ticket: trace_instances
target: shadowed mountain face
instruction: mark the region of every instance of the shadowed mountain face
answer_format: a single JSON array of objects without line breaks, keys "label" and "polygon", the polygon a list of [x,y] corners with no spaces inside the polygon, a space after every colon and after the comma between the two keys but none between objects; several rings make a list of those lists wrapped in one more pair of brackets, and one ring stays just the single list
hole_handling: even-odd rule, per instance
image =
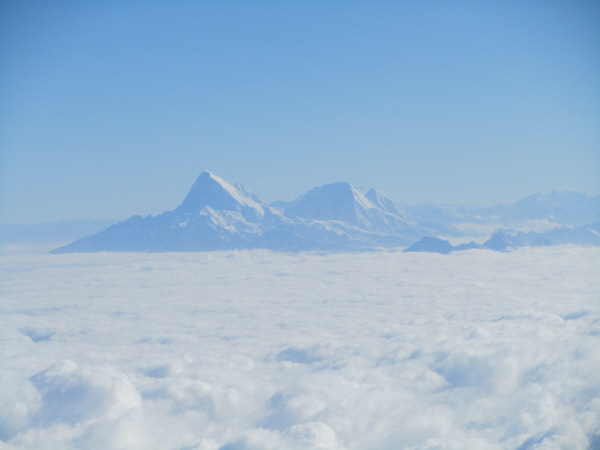
[{"label": "shadowed mountain face", "polygon": [[506,251],[522,247],[535,247],[566,244],[573,244],[583,246],[600,246],[600,221],[596,223],[580,227],[562,227],[543,233],[530,232],[526,233],[513,230],[498,230],[485,242],[481,245],[473,242],[452,246],[448,241],[427,236],[404,250],[406,252],[432,252],[446,254],[455,251],[475,249],[485,249],[499,251]]},{"label": "shadowed mountain face", "polygon": [[[283,212],[269,207],[241,184],[234,186],[205,170],[198,178],[183,201],[177,208],[154,217],[134,216],[128,220],[114,225],[99,233],[82,238],[66,246],[56,249],[51,253],[111,251],[195,251],[249,248],[266,248],[274,250],[305,250],[324,249],[341,251],[403,246],[435,230],[420,227],[406,213],[401,214],[381,192],[376,197],[377,205],[348,183],[336,183],[315,188],[288,206]],[[398,214],[390,212],[396,210]]]},{"label": "shadowed mountain face", "polygon": [[366,198],[370,200],[373,204],[381,210],[385,212],[397,215],[403,217],[408,217],[407,213],[401,212],[395,204],[382,192],[374,189],[370,189],[365,195]]},{"label": "shadowed mountain face", "polygon": [[245,219],[253,222],[257,222],[264,218],[266,206],[262,204],[258,198],[255,201],[244,187],[242,192],[224,180],[205,170],[197,179],[193,185],[182,203],[174,212],[179,216],[185,214],[196,215],[203,211],[214,210],[236,212],[240,213]]},{"label": "shadowed mountain face", "polygon": [[426,236],[403,251],[408,252],[434,252],[436,253],[447,254],[454,250],[454,248],[448,241],[432,237]]},{"label": "shadowed mountain face", "polygon": [[339,182],[314,188],[302,197],[299,201],[284,211],[287,217],[296,217],[315,220],[333,220],[347,223],[356,226],[365,225],[364,215],[370,209],[377,208],[365,196],[348,183],[343,182]]}]

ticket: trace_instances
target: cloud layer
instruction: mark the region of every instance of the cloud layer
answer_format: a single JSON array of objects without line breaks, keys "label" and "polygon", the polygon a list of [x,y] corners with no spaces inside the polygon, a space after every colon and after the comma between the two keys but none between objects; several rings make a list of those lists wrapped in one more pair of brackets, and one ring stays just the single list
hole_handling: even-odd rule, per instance
[{"label": "cloud layer", "polygon": [[482,250],[445,255],[422,253],[379,252],[356,254],[278,254],[266,251],[218,252],[214,253],[19,255],[1,257],[3,272],[0,333],[3,363],[0,372],[0,449],[178,449],[211,450],[320,449],[336,450],[437,449],[519,449],[589,448],[600,430],[600,322],[599,249],[561,246],[500,253]]}]

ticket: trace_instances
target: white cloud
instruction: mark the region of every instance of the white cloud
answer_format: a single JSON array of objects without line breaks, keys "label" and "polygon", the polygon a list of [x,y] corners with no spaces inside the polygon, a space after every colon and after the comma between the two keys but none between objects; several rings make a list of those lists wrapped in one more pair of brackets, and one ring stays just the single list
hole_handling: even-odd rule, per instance
[{"label": "white cloud", "polygon": [[73,361],[65,360],[41,372],[34,375],[30,378],[34,386],[42,396],[42,406],[36,414],[35,422],[45,425],[60,422],[71,425],[82,423],[102,417],[112,420],[116,419],[129,410],[140,406],[141,399],[136,389],[125,375],[118,373],[110,366],[90,369],[78,367]]},{"label": "white cloud", "polygon": [[384,450],[389,449],[490,449],[586,447],[600,429],[600,316],[597,249],[559,246],[500,253],[482,250],[448,255],[390,252],[351,254],[277,254],[266,251],[237,251],[216,253],[15,255],[0,258],[4,270],[0,333],[3,365],[0,377],[0,449],[270,449]]}]

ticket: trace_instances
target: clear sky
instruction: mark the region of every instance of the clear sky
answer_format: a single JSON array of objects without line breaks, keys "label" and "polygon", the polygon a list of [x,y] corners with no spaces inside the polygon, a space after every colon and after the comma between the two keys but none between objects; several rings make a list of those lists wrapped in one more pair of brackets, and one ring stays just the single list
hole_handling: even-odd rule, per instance
[{"label": "clear sky", "polygon": [[572,190],[593,194],[600,192],[600,1],[566,1],[51,1],[5,0],[0,3],[0,223],[28,223],[76,218],[126,218],[134,214],[155,214],[175,208],[204,168],[233,183],[240,180],[267,202],[293,198],[315,186],[342,180],[364,189],[376,187],[395,200],[482,204],[508,203],[537,192]]}]

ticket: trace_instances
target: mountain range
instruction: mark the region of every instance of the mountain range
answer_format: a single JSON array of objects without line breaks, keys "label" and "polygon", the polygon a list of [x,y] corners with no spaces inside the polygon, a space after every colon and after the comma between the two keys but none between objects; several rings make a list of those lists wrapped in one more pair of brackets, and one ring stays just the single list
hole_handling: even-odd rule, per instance
[{"label": "mountain range", "polygon": [[[323,250],[330,251],[359,251],[385,248],[408,247],[406,251],[439,251],[443,253],[471,248],[485,248],[501,250],[527,245],[547,245],[569,243],[584,245],[600,245],[598,224],[586,225],[600,220],[600,197],[571,192],[554,192],[547,196],[536,194],[507,206],[502,205],[486,208],[457,207],[453,206],[396,204],[380,191],[373,189],[363,192],[345,181],[316,187],[292,201],[278,201],[268,205],[240,183],[234,185],[205,170],[199,176],[179,206],[156,216],[135,216],[55,249],[51,253],[114,251],[203,251],[260,248],[281,251]],[[446,239],[464,236],[489,236],[495,231],[494,235],[482,245],[472,243],[452,246]]]},{"label": "mountain range", "polygon": [[405,249],[404,252],[433,252],[445,254],[455,251],[474,249],[488,249],[498,251],[505,251],[521,247],[534,247],[567,244],[572,244],[584,246],[600,246],[600,221],[580,227],[561,227],[544,233],[524,232],[513,230],[498,230],[486,241],[482,245],[474,242],[452,246],[449,241],[427,236]]},{"label": "mountain range", "polygon": [[407,204],[403,205],[404,209],[412,215],[423,220],[449,225],[464,223],[491,224],[510,228],[518,226],[527,221],[538,221],[556,225],[583,226],[600,220],[600,195],[591,196],[583,193],[567,191],[554,191],[548,195],[536,194],[529,196],[509,205],[500,205],[480,208],[467,206]]},{"label": "mountain range", "polygon": [[77,240],[63,247],[55,249],[52,253],[112,251],[205,251],[231,249],[260,248],[289,251],[312,250],[364,250],[383,247],[399,247],[408,245],[426,235],[443,233],[452,234],[452,230],[443,226],[426,224],[414,220],[411,215],[396,208],[392,201],[380,192],[372,190],[365,195],[348,183],[340,182],[315,188],[281,208],[267,205],[240,183],[234,186],[206,170],[198,178],[180,205],[175,209],[156,216],[134,216],[126,221],[112,225],[103,231]]}]

